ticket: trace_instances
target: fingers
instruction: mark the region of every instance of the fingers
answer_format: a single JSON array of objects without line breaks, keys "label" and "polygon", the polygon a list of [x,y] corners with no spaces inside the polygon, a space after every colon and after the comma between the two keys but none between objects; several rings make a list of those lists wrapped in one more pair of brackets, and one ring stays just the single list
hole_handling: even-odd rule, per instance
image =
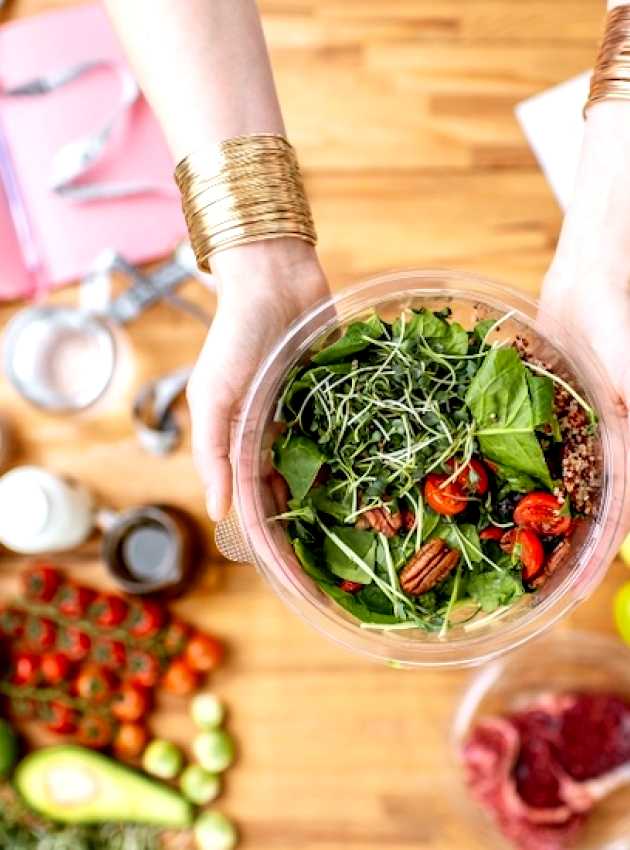
[{"label": "fingers", "polygon": [[218,521],[225,517],[229,511],[232,499],[232,472],[229,453],[231,421],[236,402],[227,383],[223,380],[217,379],[205,366],[207,358],[203,353],[188,386],[187,394],[191,415],[192,432],[191,437],[194,462],[205,486],[207,511],[213,521]]}]

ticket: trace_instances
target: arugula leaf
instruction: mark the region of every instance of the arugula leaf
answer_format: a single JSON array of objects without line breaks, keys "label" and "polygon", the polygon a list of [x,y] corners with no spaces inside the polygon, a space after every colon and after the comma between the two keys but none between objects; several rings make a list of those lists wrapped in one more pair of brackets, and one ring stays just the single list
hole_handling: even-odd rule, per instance
[{"label": "arugula leaf", "polygon": [[474,525],[469,523],[457,524],[451,522],[441,521],[431,536],[433,538],[439,538],[445,541],[450,548],[456,549],[461,552],[465,552],[469,560],[473,563],[478,563],[482,561],[482,549],[477,530]]},{"label": "arugula leaf", "polygon": [[[324,544],[324,556],[328,569],[335,575],[346,580],[365,583],[368,577],[363,569],[347,556],[332,539],[326,537]],[[370,567],[374,567],[376,554],[376,535],[372,532],[341,526],[331,529],[336,536]]]},{"label": "arugula leaf", "polygon": [[532,406],[533,425],[535,429],[550,428],[552,436],[557,443],[561,441],[560,427],[554,408],[554,388],[553,381],[545,376],[535,376],[526,369],[526,374]]},{"label": "arugula leaf", "polygon": [[340,339],[315,354],[312,358],[312,362],[318,365],[334,363],[359,352],[368,347],[373,339],[379,339],[384,333],[384,325],[377,315],[373,314],[364,322],[357,322],[350,324]]},{"label": "arugula leaf", "polygon": [[500,572],[491,570],[486,572],[470,574],[467,584],[467,590],[469,594],[481,607],[484,612],[490,613],[500,607],[511,603],[524,594],[520,573],[514,572]]},{"label": "arugula leaf", "polygon": [[293,498],[301,501],[309,491],[322,465],[326,461],[326,457],[315,443],[307,437],[292,435],[287,442],[285,437],[280,437],[274,445],[274,466],[286,480]]},{"label": "arugula leaf", "polygon": [[466,403],[475,418],[477,427],[476,434],[482,454],[491,460],[532,476],[551,489],[553,484],[542,450],[534,432],[534,421],[525,368],[516,350],[512,348],[497,348],[489,351],[472,381],[466,395]]}]

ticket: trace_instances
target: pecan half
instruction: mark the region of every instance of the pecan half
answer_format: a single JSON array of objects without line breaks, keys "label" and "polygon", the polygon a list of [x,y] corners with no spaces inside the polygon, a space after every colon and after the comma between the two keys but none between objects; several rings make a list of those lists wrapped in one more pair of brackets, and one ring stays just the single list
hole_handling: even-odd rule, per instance
[{"label": "pecan half", "polygon": [[569,539],[564,539],[553,549],[546,562],[542,574],[530,582],[530,587],[537,589],[541,587],[567,560],[571,550],[571,543]]},{"label": "pecan half", "polygon": [[444,541],[438,538],[425,544],[411,559],[402,570],[399,577],[401,587],[408,595],[419,596],[430,590],[447,577],[459,562],[460,554],[457,550],[450,549]]},{"label": "pecan half", "polygon": [[388,537],[393,537],[400,529],[402,525],[402,517],[400,512],[392,514],[387,508],[376,508],[367,511],[360,516],[369,524],[367,525],[377,531],[384,534]]}]

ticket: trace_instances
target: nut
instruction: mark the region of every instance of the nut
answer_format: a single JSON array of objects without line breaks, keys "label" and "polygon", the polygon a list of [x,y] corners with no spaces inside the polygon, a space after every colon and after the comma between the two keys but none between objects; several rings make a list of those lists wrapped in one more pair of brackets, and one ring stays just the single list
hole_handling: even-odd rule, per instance
[{"label": "nut", "polygon": [[386,508],[376,508],[367,511],[361,516],[368,525],[368,526],[390,538],[396,535],[402,525],[402,517],[400,512],[393,514]]},{"label": "nut", "polygon": [[571,550],[571,543],[569,539],[564,539],[553,549],[545,564],[543,573],[531,582],[530,586],[535,589],[540,588],[567,560]]},{"label": "nut", "polygon": [[401,587],[408,595],[419,596],[430,590],[446,578],[459,562],[460,554],[457,550],[450,549],[444,541],[438,538],[425,544],[411,559],[402,570],[399,577]]}]

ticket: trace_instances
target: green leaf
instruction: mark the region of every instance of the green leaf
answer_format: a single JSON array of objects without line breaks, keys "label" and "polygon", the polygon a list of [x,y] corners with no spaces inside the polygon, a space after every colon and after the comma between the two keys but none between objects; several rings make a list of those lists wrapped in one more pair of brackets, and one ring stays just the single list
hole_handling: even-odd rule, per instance
[{"label": "green leaf", "polygon": [[[345,580],[366,583],[369,579],[365,571],[358,565],[331,539],[327,537],[324,542],[324,555],[327,568],[334,574]],[[374,568],[376,552],[376,535],[372,532],[342,526],[332,529],[333,533],[362,560],[370,567]]]},{"label": "green leaf", "polygon": [[534,477],[551,489],[553,484],[542,450],[534,432],[534,421],[525,368],[515,349],[511,348],[490,349],[467,391],[465,400],[475,419],[477,427],[476,434],[482,454],[497,463],[504,464]]},{"label": "green leaf", "polygon": [[369,584],[356,593],[356,598],[366,606],[371,612],[380,614],[393,615],[393,607],[391,601],[381,589],[374,584]]},{"label": "green leaf", "polygon": [[326,460],[326,456],[322,453],[316,443],[304,436],[291,436],[288,441],[283,437],[279,438],[274,445],[274,466],[286,480],[293,498],[301,501],[309,491],[321,467]]},{"label": "green leaf", "polygon": [[520,573],[514,572],[498,572],[494,570],[486,572],[470,574],[467,585],[467,590],[471,598],[480,605],[484,612],[490,613],[500,607],[511,603],[524,594]]},{"label": "green leaf", "polygon": [[370,345],[371,340],[380,338],[384,332],[384,326],[377,315],[373,314],[364,322],[358,322],[350,324],[340,339],[315,354],[312,358],[312,362],[318,365],[334,363],[362,351]]},{"label": "green leaf", "polygon": [[484,319],[477,322],[474,328],[474,333],[482,343],[485,339],[489,331],[496,323],[496,319]]},{"label": "green leaf", "polygon": [[439,353],[444,353],[450,355],[465,355],[468,353],[469,341],[468,333],[458,322],[452,322],[448,327],[447,333],[439,339],[439,344],[431,346]]},{"label": "green leaf", "polygon": [[423,515],[422,538],[423,542],[429,538],[440,523],[442,518],[425,503],[423,503]]},{"label": "green leaf", "polygon": [[310,492],[309,497],[312,504],[320,513],[324,513],[334,518],[340,522],[344,522],[346,518],[352,511],[352,500],[350,496],[346,494],[340,498],[336,498],[338,491],[334,495],[334,497],[330,494],[331,484],[315,488]]},{"label": "green leaf", "polygon": [[318,583],[321,589],[349,613],[362,622],[376,624],[390,624],[400,622],[400,618],[384,613],[372,610],[358,597],[365,592],[365,589],[354,595],[341,590],[337,585],[326,583]]},{"label": "green leaf", "polygon": [[469,560],[473,563],[478,563],[482,561],[482,550],[480,541],[477,530],[473,524],[465,523],[460,525],[453,522],[441,521],[431,536],[433,538],[439,538],[445,541],[449,547],[466,553]]},{"label": "green leaf", "polygon": [[535,429],[543,429],[551,433],[556,442],[561,441],[560,429],[554,406],[554,388],[553,381],[545,376],[536,376],[526,370],[526,374],[532,406],[532,416]]},{"label": "green leaf", "polygon": [[[447,322],[437,316],[432,312],[424,308],[418,311],[412,311],[411,317],[406,317],[404,336],[405,339],[418,339],[424,337],[425,339],[445,337],[447,335],[449,326]],[[399,317],[393,324],[393,332],[394,338],[399,338],[402,325],[402,321]]]},{"label": "green leaf", "polygon": [[521,492],[526,493],[536,489],[538,485],[532,477],[508,466],[502,464],[494,463],[494,472],[497,477],[505,486],[506,492]]},{"label": "green leaf", "polygon": [[318,558],[314,551],[310,548],[300,539],[295,539],[291,541],[297,558],[305,572],[316,581],[321,582],[325,582],[332,581],[332,576],[321,568],[318,562]]}]

